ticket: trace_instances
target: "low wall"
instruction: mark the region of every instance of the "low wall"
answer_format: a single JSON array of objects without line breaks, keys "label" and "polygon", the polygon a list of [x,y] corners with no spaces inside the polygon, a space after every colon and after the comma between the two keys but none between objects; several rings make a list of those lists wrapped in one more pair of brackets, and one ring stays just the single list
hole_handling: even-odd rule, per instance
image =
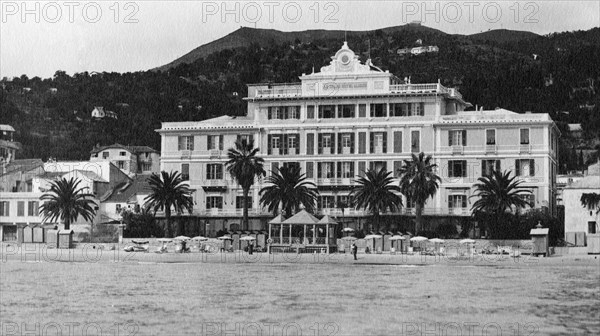
[{"label": "low wall", "polygon": [[588,254],[588,247],[554,247],[554,253],[557,255],[584,255]]}]

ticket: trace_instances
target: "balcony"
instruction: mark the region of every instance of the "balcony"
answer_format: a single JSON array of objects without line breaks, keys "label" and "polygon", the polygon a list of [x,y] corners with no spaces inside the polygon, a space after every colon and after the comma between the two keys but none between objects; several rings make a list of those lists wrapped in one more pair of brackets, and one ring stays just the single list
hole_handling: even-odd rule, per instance
[{"label": "balcony", "polygon": [[212,159],[219,159],[221,158],[222,152],[221,150],[209,150],[209,158]]},{"label": "balcony", "polygon": [[302,88],[301,84],[281,84],[272,88],[262,89],[257,89],[256,92],[255,98],[270,98],[291,97],[298,97],[302,96]]},{"label": "balcony", "polygon": [[191,151],[189,150],[184,150],[180,151],[180,158],[183,159],[190,159],[191,157]]},{"label": "balcony", "polygon": [[464,146],[451,146],[452,150],[452,154],[454,155],[459,154],[464,154]]},{"label": "balcony", "polygon": [[480,154],[507,154],[530,153],[542,153],[550,151],[549,147],[543,144],[537,145],[480,145],[458,146],[441,146],[437,154],[457,155]]}]

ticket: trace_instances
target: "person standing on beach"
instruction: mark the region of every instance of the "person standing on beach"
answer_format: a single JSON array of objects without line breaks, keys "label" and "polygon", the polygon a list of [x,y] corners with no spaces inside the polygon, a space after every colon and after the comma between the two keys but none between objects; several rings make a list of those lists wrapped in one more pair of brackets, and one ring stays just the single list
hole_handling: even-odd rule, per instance
[{"label": "person standing on beach", "polygon": [[352,253],[354,257],[354,260],[357,260],[357,247],[355,243],[353,243],[352,246]]}]

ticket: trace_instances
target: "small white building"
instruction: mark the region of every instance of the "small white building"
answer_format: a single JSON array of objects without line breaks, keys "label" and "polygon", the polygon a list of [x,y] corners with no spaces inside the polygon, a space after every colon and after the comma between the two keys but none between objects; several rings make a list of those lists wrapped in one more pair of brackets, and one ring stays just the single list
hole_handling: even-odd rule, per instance
[{"label": "small white building", "polygon": [[576,182],[566,187],[563,192],[563,200],[565,207],[565,240],[569,243],[579,246],[586,246],[587,238],[588,234],[595,234],[600,233],[599,224],[599,215],[597,211],[584,208],[581,203],[581,196],[585,193],[595,193],[600,194],[600,175],[589,175]]}]

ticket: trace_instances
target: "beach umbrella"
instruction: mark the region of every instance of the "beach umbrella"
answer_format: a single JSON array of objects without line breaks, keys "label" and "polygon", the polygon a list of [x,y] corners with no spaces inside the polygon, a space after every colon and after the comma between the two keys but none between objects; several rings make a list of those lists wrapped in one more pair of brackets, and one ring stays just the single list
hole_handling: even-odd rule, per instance
[{"label": "beach umbrella", "polygon": [[189,240],[192,238],[185,236],[178,236],[173,239],[175,240]]},{"label": "beach umbrella", "polygon": [[193,237],[192,240],[201,241],[207,241],[208,239],[208,238],[201,236],[195,236],[197,237]]},{"label": "beach umbrella", "polygon": [[420,242],[427,241],[428,239],[428,238],[421,236],[416,236],[411,238],[410,237],[410,241],[416,242]]},{"label": "beach umbrella", "polygon": [[354,232],[355,230],[351,228],[347,227],[345,228],[343,228],[342,231],[345,232]]},{"label": "beach umbrella", "polygon": [[347,236],[345,237],[340,238],[343,240],[353,241],[357,240],[357,238],[352,236]]},{"label": "beach umbrella", "polygon": [[249,241],[256,240],[256,238],[249,236],[246,236],[242,237],[238,240],[243,241]]},{"label": "beach umbrella", "polygon": [[446,242],[442,239],[437,238],[433,238],[433,239],[428,240],[433,243],[442,243]]},{"label": "beach umbrella", "polygon": [[233,240],[233,238],[227,235],[223,235],[225,236],[218,237],[217,239],[222,240]]},{"label": "beach umbrella", "polygon": [[460,244],[472,244],[476,243],[476,241],[472,239],[464,239],[459,241]]}]

